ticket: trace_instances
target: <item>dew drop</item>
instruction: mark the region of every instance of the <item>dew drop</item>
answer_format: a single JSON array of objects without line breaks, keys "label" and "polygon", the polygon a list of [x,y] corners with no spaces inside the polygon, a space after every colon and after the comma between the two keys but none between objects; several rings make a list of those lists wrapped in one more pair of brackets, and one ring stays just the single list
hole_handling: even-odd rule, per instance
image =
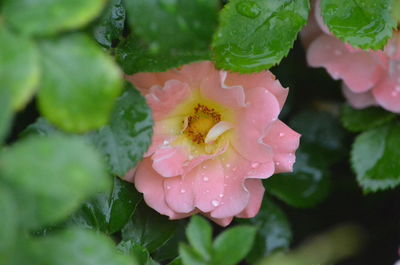
[{"label": "dew drop", "polygon": [[168,140],[164,140],[163,143],[164,145],[168,145],[169,143],[169,141]]},{"label": "dew drop", "polygon": [[188,158],[189,160],[193,160],[194,156],[193,155],[189,155]]},{"label": "dew drop", "polygon": [[206,183],[209,179],[208,177],[204,177],[203,179]]},{"label": "dew drop", "polygon": [[171,186],[168,185],[167,188],[169,191],[171,188]]},{"label": "dew drop", "polygon": [[204,165],[203,164],[202,168],[205,169],[208,167]]},{"label": "dew drop", "polygon": [[259,163],[255,162],[251,164],[252,169],[253,168],[257,168],[259,165]]},{"label": "dew drop", "polygon": [[280,165],[280,162],[278,162],[274,163],[278,166]]},{"label": "dew drop", "polygon": [[207,188],[206,193],[209,193],[211,191],[208,189]]},{"label": "dew drop", "polygon": [[222,193],[218,195],[220,196],[218,197],[223,198],[224,194],[223,195]]},{"label": "dew drop", "polygon": [[281,132],[280,134],[279,132],[279,136],[282,137],[285,135],[285,134]]},{"label": "dew drop", "polygon": [[187,191],[185,189],[181,189],[180,191],[181,193],[185,193]]},{"label": "dew drop", "polygon": [[219,201],[215,200],[212,200],[211,203],[214,207],[217,207],[219,205]]},{"label": "dew drop", "polygon": [[228,164],[226,164],[226,167],[229,168],[231,166],[228,162]]},{"label": "dew drop", "polygon": [[254,18],[258,17],[261,12],[261,9],[259,5],[254,1],[241,1],[236,5],[236,9],[238,13],[246,17],[254,19]]},{"label": "dew drop", "polygon": [[224,177],[227,179],[230,177],[227,175]]},{"label": "dew drop", "polygon": [[399,92],[400,92],[400,85],[397,85],[395,88],[396,91]]}]

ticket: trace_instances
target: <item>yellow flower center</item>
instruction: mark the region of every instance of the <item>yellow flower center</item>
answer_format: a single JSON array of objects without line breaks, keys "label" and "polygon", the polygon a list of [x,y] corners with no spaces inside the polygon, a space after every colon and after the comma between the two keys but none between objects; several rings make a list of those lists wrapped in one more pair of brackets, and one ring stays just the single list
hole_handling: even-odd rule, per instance
[{"label": "yellow flower center", "polygon": [[183,121],[184,125],[184,133],[195,143],[199,144],[203,144],[207,134],[214,125],[221,121],[221,114],[217,113],[213,108],[209,108],[206,106],[201,104],[197,104],[193,109],[193,113],[189,116]]}]

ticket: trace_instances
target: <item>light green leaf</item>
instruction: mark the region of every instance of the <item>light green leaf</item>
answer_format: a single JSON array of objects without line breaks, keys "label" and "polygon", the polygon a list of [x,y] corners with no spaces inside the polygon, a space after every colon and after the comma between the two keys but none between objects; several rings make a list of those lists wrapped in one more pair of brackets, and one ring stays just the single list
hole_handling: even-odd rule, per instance
[{"label": "light green leaf", "polygon": [[386,189],[393,188],[400,184],[400,125],[396,124],[375,128],[364,132],[357,137],[352,147],[351,158],[352,165],[357,177],[358,182],[365,192],[373,192]]},{"label": "light green leaf", "polygon": [[159,265],[159,263],[152,259],[147,249],[139,245],[134,243],[130,240],[126,241],[121,241],[117,248],[124,253],[130,255],[136,260],[138,264],[143,265]]},{"label": "light green leaf", "polygon": [[30,248],[29,250],[31,253],[33,261],[41,265],[69,265],[73,264],[80,265],[134,265],[138,264],[131,257],[118,253],[111,239],[99,233],[95,233],[88,230],[69,229],[64,231],[53,234],[46,237],[39,238],[31,241]]},{"label": "light green leaf", "polygon": [[116,98],[120,93],[122,86],[122,81],[119,69],[115,65],[110,57],[103,53],[99,47],[86,36],[78,34],[74,34],[55,40],[42,41],[41,45],[43,69],[44,74],[42,87],[39,93],[39,107],[44,117],[57,126],[67,131],[80,132],[98,128],[106,124]]},{"label": "light green leaf", "polygon": [[0,145],[6,137],[9,131],[11,126],[12,116],[12,112],[11,91],[6,90],[0,88]]},{"label": "light green leaf", "polygon": [[54,0],[4,0],[3,9],[3,14],[7,23],[19,31],[24,34],[43,36],[51,35],[61,31],[71,30],[83,26],[97,16],[103,7],[105,2],[104,0],[70,0],[66,1]]},{"label": "light green leaf", "polygon": [[206,265],[207,263],[200,255],[199,253],[189,246],[183,243],[182,242],[179,246],[179,251],[181,259],[182,264],[185,265]]},{"label": "light green leaf", "polygon": [[29,125],[23,130],[19,136],[20,137],[24,138],[26,137],[35,135],[46,136],[59,133],[62,133],[53,126],[45,119],[43,117],[39,117],[35,122]]},{"label": "light green leaf", "polygon": [[270,68],[278,63],[286,56],[293,45],[299,31],[307,23],[309,8],[309,0],[231,0],[224,7],[220,15],[220,25],[215,33],[212,45],[214,53],[214,57],[217,67],[227,70],[244,73],[258,72],[262,70]]},{"label": "light green leaf", "polygon": [[98,131],[89,134],[89,140],[105,155],[111,173],[122,177],[142,159],[143,155],[147,150],[151,142],[153,120],[152,119],[151,112],[144,99],[136,89],[129,85],[126,92],[117,100],[115,107],[112,113],[110,123]]},{"label": "light green leaf", "polygon": [[12,102],[12,107],[17,110],[22,109],[34,94],[38,84],[40,73],[38,58],[38,53],[33,42],[28,39],[21,36],[15,35],[6,28],[0,22],[0,91],[8,91],[10,94]]},{"label": "light green leaf", "polygon": [[18,228],[19,221],[18,218],[18,212],[17,207],[15,203],[15,199],[12,193],[9,188],[4,185],[0,179],[0,212],[2,216],[0,219],[0,258],[0,264],[11,264],[12,256],[15,255],[14,250],[14,246],[17,240]]},{"label": "light green leaf", "polygon": [[186,234],[190,244],[205,260],[209,259],[212,248],[212,229],[209,223],[204,219],[198,216],[193,216],[186,230]]},{"label": "light green leaf", "polygon": [[347,1],[329,0],[323,0],[321,3],[321,12],[325,23],[333,34],[340,39],[352,45],[366,50],[368,49],[372,49],[376,50],[384,47],[388,39],[391,38],[396,23],[392,15],[392,0],[351,0]]},{"label": "light green leaf", "polygon": [[89,146],[80,139],[73,137],[57,136],[49,137],[32,137],[22,140],[0,153],[0,171],[5,182],[15,190],[17,203],[24,210],[20,211],[21,220],[27,228],[40,228],[41,226],[53,224],[61,220],[78,208],[83,201],[96,192],[106,190],[110,183],[99,155]]},{"label": "light green leaf", "polygon": [[396,118],[395,114],[376,107],[372,107],[364,109],[358,110],[354,109],[347,105],[342,108],[341,119],[344,127],[350,131],[355,132],[359,132],[374,128],[382,125],[388,123]]},{"label": "light green leaf", "polygon": [[239,263],[250,251],[254,241],[256,233],[256,228],[254,227],[242,225],[243,226],[237,226],[226,230],[216,238],[213,245],[214,251],[212,259],[212,264],[225,265],[233,265]]},{"label": "light green leaf", "polygon": [[176,230],[178,225],[178,221],[169,221],[167,217],[161,215],[143,204],[139,204],[139,205],[131,219],[127,224],[122,230],[122,236],[123,240],[130,240],[134,243],[142,246],[148,250],[151,253],[158,249],[158,248],[162,246],[172,237]]}]

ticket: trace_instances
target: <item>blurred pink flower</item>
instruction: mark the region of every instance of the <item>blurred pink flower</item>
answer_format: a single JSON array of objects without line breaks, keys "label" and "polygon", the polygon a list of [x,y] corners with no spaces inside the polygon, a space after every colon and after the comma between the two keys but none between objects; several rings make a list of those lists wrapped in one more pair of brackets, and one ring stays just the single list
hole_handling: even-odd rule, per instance
[{"label": "blurred pink flower", "polygon": [[348,44],[344,43],[332,35],[324,24],[320,15],[319,5],[320,1],[313,1],[313,7],[308,24],[301,33],[303,43],[307,48],[307,61],[310,66],[315,67],[324,67],[333,79],[341,79],[343,82],[342,88],[345,96],[351,105],[355,108],[363,108],[374,105],[378,105],[390,111],[400,113],[400,35],[396,31],[383,51],[366,51],[352,47]]},{"label": "blurred pink flower", "polygon": [[291,171],[295,158],[295,152],[298,147],[300,135],[281,122],[278,117],[288,93],[269,71],[255,74],[240,75],[216,70],[210,61],[190,64],[164,73],[140,73],[127,77],[144,95],[153,113],[154,123],[152,144],[137,168],[133,180],[137,190],[143,193],[146,203],[160,213],[168,216],[172,219],[177,219],[200,213],[221,225],[226,226],[232,221],[233,217],[250,218],[258,214],[264,191],[261,180],[269,177],[275,173]]}]

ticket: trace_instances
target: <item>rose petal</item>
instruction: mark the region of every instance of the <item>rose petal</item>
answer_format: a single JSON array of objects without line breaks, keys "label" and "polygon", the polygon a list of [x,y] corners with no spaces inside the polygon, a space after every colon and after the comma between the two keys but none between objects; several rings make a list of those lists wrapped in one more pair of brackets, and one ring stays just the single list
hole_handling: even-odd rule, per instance
[{"label": "rose petal", "polygon": [[249,191],[250,195],[250,198],[248,203],[246,207],[242,212],[237,215],[237,217],[242,218],[252,218],[257,215],[261,206],[264,193],[265,190],[261,180],[257,179],[247,179],[245,183],[246,186]]}]

